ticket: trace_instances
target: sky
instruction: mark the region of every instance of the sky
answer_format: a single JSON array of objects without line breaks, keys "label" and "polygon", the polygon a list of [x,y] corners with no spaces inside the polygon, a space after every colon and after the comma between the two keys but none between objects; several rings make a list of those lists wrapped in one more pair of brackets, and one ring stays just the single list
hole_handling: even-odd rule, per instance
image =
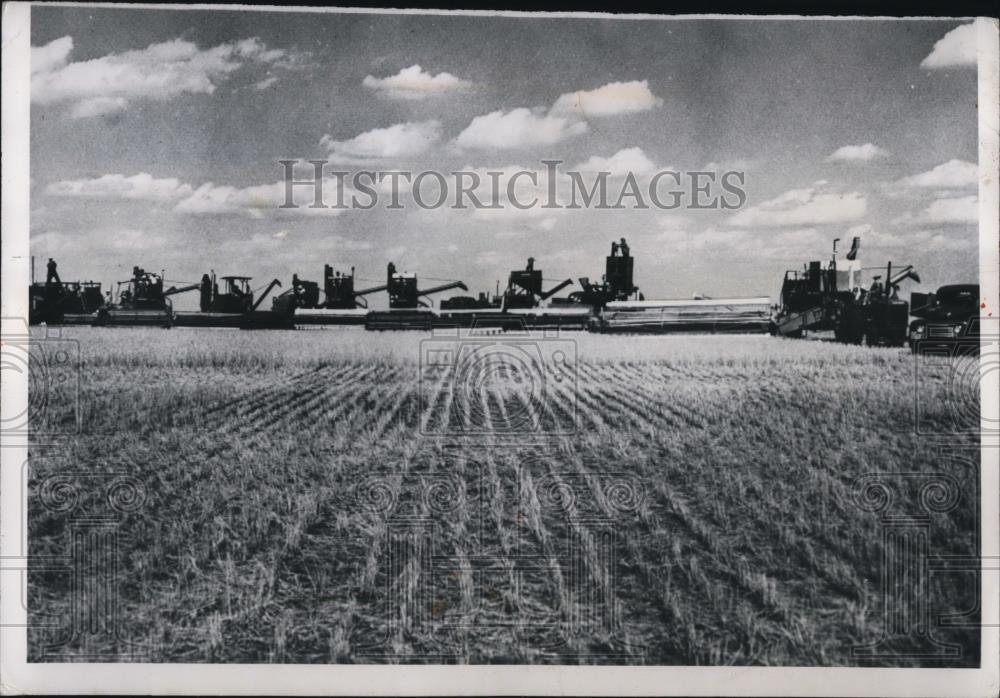
[{"label": "sky", "polygon": [[[418,274],[424,287],[459,278],[473,291],[491,290],[530,255],[552,285],[565,278],[600,277],[611,240],[627,237],[634,256],[636,281],[647,298],[777,295],[784,271],[830,255],[831,240],[861,235],[864,265],[914,264],[926,289],[977,279],[976,173],[977,133],[975,45],[970,21],[665,20],[172,10],[34,6],[32,10],[31,243],[40,276],[47,256],[56,258],[63,279],[124,280],[134,264],[165,273],[168,282],[194,282],[205,272],[252,275],[258,287],[277,277],[287,286],[292,274],[320,281],[325,262],[378,284],[389,261]],[[536,171],[549,158],[585,172],[608,171],[613,193],[629,171],[642,183],[659,170],[745,171],[746,204],[739,210],[582,209],[423,210],[405,198],[401,209],[344,210],[284,209],[283,159],[324,159],[336,170]],[[195,307],[195,293],[174,304]]]}]

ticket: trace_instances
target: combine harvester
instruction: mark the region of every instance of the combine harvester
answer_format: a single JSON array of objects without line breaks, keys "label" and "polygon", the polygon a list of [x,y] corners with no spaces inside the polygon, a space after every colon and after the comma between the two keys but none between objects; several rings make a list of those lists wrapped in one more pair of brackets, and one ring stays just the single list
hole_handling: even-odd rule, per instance
[{"label": "combine harvester", "polygon": [[587,278],[579,279],[583,292],[571,294],[570,298],[595,308],[598,312],[590,319],[588,330],[600,333],[641,333],[646,334],[687,333],[767,333],[770,319],[770,300],[766,297],[716,299],[699,297],[689,300],[646,300],[634,283],[634,258],[630,255],[627,241],[623,238],[617,243],[612,243],[611,254],[606,257],[606,271],[602,284],[591,284]]},{"label": "combine harvester", "polygon": [[[243,276],[224,276],[217,279],[214,271],[209,274],[204,274],[201,281],[197,286],[200,292],[199,311],[175,311],[174,316],[174,325],[184,327],[207,327],[226,328],[243,327],[247,325],[247,319],[253,316],[264,299],[275,286],[280,286],[280,282],[274,278],[254,302],[254,293],[250,286],[251,277]],[[220,292],[219,279],[223,285]]]},{"label": "combine harvester", "polygon": [[450,282],[424,290],[419,289],[416,274],[409,272],[398,272],[394,263],[390,262],[387,267],[387,276],[386,289],[389,295],[389,310],[371,310],[365,316],[365,328],[371,330],[431,329],[438,321],[438,316],[421,298],[437,293],[457,288],[468,291],[467,285],[460,281]]},{"label": "combine harvester", "polygon": [[304,325],[364,325],[369,312],[365,296],[388,289],[388,283],[360,290],[355,290],[355,268],[351,268],[350,275],[336,271],[328,264],[324,266],[324,298],[321,303],[319,287],[316,282],[301,280],[294,274],[290,291],[294,300],[294,323]]},{"label": "combine harvester", "polygon": [[177,288],[173,287],[164,291],[162,276],[134,266],[132,278],[118,283],[117,303],[105,305],[97,311],[94,324],[98,326],[151,326],[168,328],[173,325],[174,317],[170,296],[200,288],[198,283]]},{"label": "combine harvester", "polygon": [[34,257],[32,257],[32,282],[29,288],[29,324],[82,324],[91,325],[94,321],[96,312],[103,307],[105,302],[100,283],[91,281],[62,282],[58,274],[56,262],[50,258],[47,264],[47,274],[45,283],[34,281]]},{"label": "combine harvester", "polygon": [[463,296],[455,297],[441,301],[437,321],[439,325],[514,330],[526,328],[541,329],[584,329],[592,313],[591,308],[578,305],[558,304],[542,305],[572,283],[572,279],[566,279],[547,291],[543,290],[543,275],[541,270],[534,268],[534,258],[528,258],[525,270],[511,270],[505,291],[492,296],[486,293],[480,293],[478,298]]},{"label": "combine harvester", "polygon": [[894,272],[890,261],[886,267],[884,285],[881,275],[873,275],[870,287],[865,289],[862,283],[862,272],[867,271],[859,262],[860,238],[855,236],[843,269],[838,267],[837,252],[838,239],[834,240],[831,260],[825,268],[819,261],[812,261],[801,271],[786,271],[782,286],[779,307],[772,321],[772,334],[799,339],[811,332],[833,332],[835,340],[844,343],[893,346],[903,346],[907,340],[909,312],[909,304],[898,296],[899,284],[909,278],[918,283],[920,278],[911,265]]}]

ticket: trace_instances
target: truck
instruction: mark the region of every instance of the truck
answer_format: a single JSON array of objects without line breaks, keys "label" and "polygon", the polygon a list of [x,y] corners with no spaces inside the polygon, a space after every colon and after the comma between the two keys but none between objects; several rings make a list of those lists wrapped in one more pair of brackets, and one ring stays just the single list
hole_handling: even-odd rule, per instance
[{"label": "truck", "polygon": [[953,349],[959,346],[973,348],[978,352],[979,344],[979,284],[963,283],[942,286],[932,293],[911,293],[911,315],[916,318],[909,325],[908,342],[913,353],[928,349]]}]

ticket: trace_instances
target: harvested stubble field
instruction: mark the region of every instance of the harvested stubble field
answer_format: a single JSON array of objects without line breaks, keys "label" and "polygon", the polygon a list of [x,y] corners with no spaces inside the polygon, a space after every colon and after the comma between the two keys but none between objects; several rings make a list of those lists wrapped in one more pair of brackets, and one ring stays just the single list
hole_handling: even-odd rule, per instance
[{"label": "harvested stubble field", "polygon": [[[29,535],[31,555],[68,556],[74,518],[98,509],[113,516],[117,550],[118,641],[102,626],[60,645],[76,597],[87,603],[94,585],[74,586],[65,569],[31,571],[29,605],[34,619],[61,627],[30,632],[30,656],[39,661],[79,658],[185,662],[396,662],[843,665],[978,665],[977,579],[970,573],[930,571],[926,589],[933,637],[961,650],[945,660],[906,657],[927,648],[896,642],[874,661],[852,654],[852,647],[875,643],[886,630],[886,608],[898,618],[910,610],[904,594],[882,594],[885,515],[927,513],[928,550],[937,557],[976,554],[978,459],[975,435],[949,437],[947,456],[914,431],[949,433],[977,399],[973,391],[954,390],[951,363],[916,370],[909,352],[762,337],[610,337],[570,334],[561,379],[528,389],[516,372],[485,371],[470,381],[422,367],[420,334],[332,330],[273,332],[66,328],[80,346],[79,433],[60,438],[58,447],[33,448],[29,478]],[[42,384],[49,397],[35,418],[40,432],[72,426],[68,387]],[[114,509],[113,480],[136,485]]]}]

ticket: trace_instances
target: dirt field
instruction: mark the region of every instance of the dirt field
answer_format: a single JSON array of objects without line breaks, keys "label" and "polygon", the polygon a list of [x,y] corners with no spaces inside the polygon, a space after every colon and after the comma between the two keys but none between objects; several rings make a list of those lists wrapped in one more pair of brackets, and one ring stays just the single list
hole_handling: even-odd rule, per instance
[{"label": "dirt field", "polygon": [[[53,382],[52,371],[33,382],[38,434],[63,432],[58,447],[33,448],[29,481],[29,535],[32,556],[68,556],[79,517],[101,511],[118,554],[111,602],[123,620],[115,638],[105,625],[65,640],[68,619],[98,591],[62,569],[32,571],[29,602],[34,621],[59,627],[30,633],[32,660],[79,658],[185,662],[390,662],[852,665],[978,665],[977,582],[971,573],[930,570],[926,587],[933,638],[959,648],[947,659],[918,658],[927,649],[904,638],[871,660],[851,649],[877,642],[886,628],[886,608],[903,618],[915,608],[901,592],[883,593],[885,561],[895,548],[886,516],[919,515],[932,557],[976,554],[978,461],[975,435],[955,435],[979,398],[954,380],[954,362],[916,368],[910,352],[758,337],[608,337],[574,334],[511,346],[509,338],[461,347],[450,339],[357,330],[269,332],[65,328],[60,335],[80,342],[79,396],[74,381]],[[473,370],[448,370],[448,360],[482,350]],[[924,434],[949,434],[944,455],[915,426]],[[523,357],[504,365],[497,353]]]}]

